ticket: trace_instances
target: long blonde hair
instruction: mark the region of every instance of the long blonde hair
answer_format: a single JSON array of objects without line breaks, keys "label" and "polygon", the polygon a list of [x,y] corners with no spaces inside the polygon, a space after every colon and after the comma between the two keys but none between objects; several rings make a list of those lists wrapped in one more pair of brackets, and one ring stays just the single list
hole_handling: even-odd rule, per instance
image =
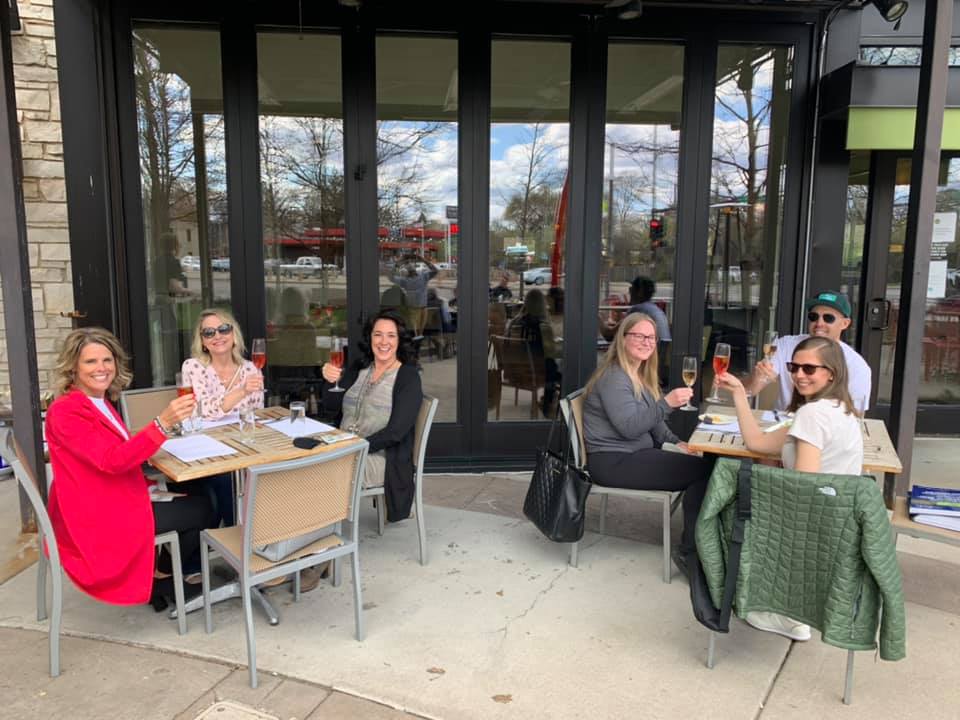
[{"label": "long blonde hair", "polygon": [[54,372],[53,393],[56,398],[70,391],[74,386],[76,369],[82,349],[89,344],[98,344],[107,348],[114,357],[116,376],[107,391],[108,398],[115,401],[120,397],[121,391],[131,383],[133,375],[129,368],[129,357],[118,340],[110,331],[100,327],[87,327],[74,330],[64,339]]},{"label": "long blonde hair", "polygon": [[201,311],[196,323],[191,344],[191,356],[205,365],[209,365],[211,361],[210,354],[203,345],[203,340],[200,333],[203,321],[206,317],[216,316],[224,322],[232,325],[234,342],[232,350],[232,359],[236,365],[240,366],[244,363],[245,344],[242,332],[234,315],[227,309],[209,308]]},{"label": "long blonde hair", "polygon": [[[605,355],[585,386],[585,396],[589,394],[601,377],[616,364],[627,374],[633,384],[635,396],[639,398],[645,389],[657,401],[661,396],[658,374],[658,355],[656,341],[656,324],[649,315],[639,312],[629,313],[619,325],[612,341]],[[640,323],[646,321],[653,327],[655,340],[653,350],[649,358],[632,370],[626,350],[626,333]]]}]

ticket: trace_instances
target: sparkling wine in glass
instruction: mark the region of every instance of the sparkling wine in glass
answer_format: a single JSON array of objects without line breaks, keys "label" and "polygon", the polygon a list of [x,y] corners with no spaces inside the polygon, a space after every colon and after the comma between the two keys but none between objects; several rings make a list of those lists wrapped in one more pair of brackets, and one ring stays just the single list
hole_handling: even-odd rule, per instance
[{"label": "sparkling wine in glass", "polygon": [[[175,376],[178,397],[183,397],[194,393],[191,380],[182,373],[178,372]],[[199,426],[198,405],[194,410],[190,417],[184,419],[180,424],[181,429],[183,434],[188,434],[195,431]]]},{"label": "sparkling wine in glass", "polygon": [[[347,342],[346,338],[332,337],[331,342],[330,361],[333,366],[342,369],[344,361],[344,351]],[[344,392],[343,388],[339,387],[339,378],[337,382],[330,390],[330,392]]]},{"label": "sparkling wine in glass", "polygon": [[778,338],[778,333],[775,331],[767,331],[765,334],[765,339],[763,347],[764,359],[769,362],[773,360],[777,351],[776,341]]},{"label": "sparkling wine in glass", "polygon": [[266,364],[266,342],[265,338],[253,338],[251,345],[251,361],[257,369],[262,371]]},{"label": "sparkling wine in glass", "polygon": [[[682,363],[682,378],[684,383],[687,387],[692,388],[697,379],[698,359],[694,356],[684,356]],[[685,411],[696,411],[697,407],[692,405],[688,399],[685,405],[681,406],[680,410]]]},{"label": "sparkling wine in glass", "polygon": [[725,343],[717,343],[712,361],[714,373],[714,380],[711,395],[706,399],[711,402],[722,402],[722,398],[718,395],[718,387],[716,381],[716,377],[721,374],[726,372],[729,366],[731,349],[729,344]]}]

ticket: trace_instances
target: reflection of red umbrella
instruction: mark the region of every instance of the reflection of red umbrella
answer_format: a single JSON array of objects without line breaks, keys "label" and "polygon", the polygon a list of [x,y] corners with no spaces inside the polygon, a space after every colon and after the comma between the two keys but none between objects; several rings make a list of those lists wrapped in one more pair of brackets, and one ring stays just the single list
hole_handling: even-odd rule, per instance
[{"label": "reflection of red umbrella", "polygon": [[554,243],[550,266],[551,270],[551,284],[559,287],[561,270],[563,263],[563,245],[566,232],[567,210],[569,195],[569,169],[566,174],[555,216],[555,234]]}]

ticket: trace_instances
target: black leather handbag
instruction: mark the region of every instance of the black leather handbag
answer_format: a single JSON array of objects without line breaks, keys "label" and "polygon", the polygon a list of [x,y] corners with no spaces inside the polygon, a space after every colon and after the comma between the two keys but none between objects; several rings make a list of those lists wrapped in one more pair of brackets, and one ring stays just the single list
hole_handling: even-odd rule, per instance
[{"label": "black leather handbag", "polygon": [[524,514],[546,537],[555,542],[576,542],[580,540],[584,531],[586,501],[592,485],[588,472],[577,467],[569,460],[569,442],[564,441],[562,453],[551,450],[554,431],[559,422],[557,413],[552,421],[546,446],[537,449],[535,470],[523,506]]}]

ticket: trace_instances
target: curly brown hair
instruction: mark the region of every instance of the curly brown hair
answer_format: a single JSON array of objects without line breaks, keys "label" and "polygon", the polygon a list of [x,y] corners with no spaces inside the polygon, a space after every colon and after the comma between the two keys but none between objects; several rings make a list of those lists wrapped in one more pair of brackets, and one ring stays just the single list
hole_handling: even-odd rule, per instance
[{"label": "curly brown hair", "polygon": [[107,392],[110,399],[115,401],[119,399],[122,390],[132,382],[133,375],[129,368],[129,357],[118,339],[107,329],[100,327],[87,327],[74,330],[65,338],[56,364],[53,388],[54,396],[58,397],[70,391],[74,385],[76,369],[82,349],[89,344],[98,344],[107,348],[115,358],[116,375]]}]

